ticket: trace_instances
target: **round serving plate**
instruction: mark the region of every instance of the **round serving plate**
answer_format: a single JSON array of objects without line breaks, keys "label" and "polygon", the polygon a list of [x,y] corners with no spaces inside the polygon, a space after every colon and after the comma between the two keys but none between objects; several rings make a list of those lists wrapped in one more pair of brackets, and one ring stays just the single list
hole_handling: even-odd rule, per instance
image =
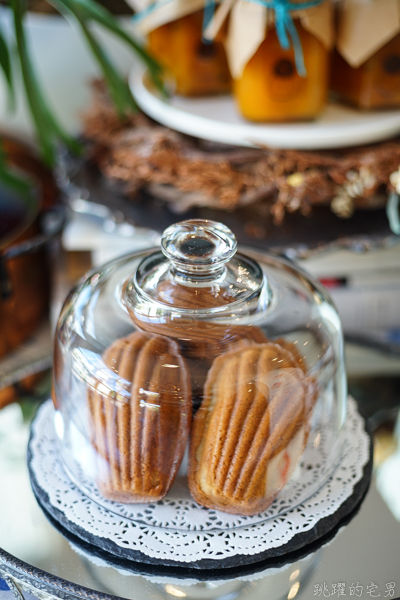
[{"label": "round serving plate", "polygon": [[165,99],[152,87],[143,71],[136,67],[131,71],[129,81],[131,91],[139,107],[149,116],[160,123],[182,133],[212,141],[242,146],[267,146],[274,148],[301,150],[327,149],[356,146],[384,140],[394,136],[400,132],[400,110],[392,110],[368,112],[359,111],[341,104],[329,103],[318,119],[308,122],[281,124],[259,124],[248,122],[238,113],[233,96],[227,95],[199,98],[187,98],[175,95]]}]

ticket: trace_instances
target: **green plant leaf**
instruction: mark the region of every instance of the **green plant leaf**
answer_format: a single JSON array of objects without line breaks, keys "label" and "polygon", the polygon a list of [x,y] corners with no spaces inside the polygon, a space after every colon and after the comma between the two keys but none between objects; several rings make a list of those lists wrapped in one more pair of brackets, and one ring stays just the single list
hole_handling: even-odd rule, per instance
[{"label": "green plant leaf", "polygon": [[21,0],[11,0],[11,6],[13,11],[15,36],[24,84],[27,98],[33,121],[35,125],[44,160],[50,165],[53,161],[53,144],[51,128],[48,117],[48,113],[34,74],[27,47],[23,25],[24,11]]},{"label": "green plant leaf", "polygon": [[117,109],[119,116],[122,117],[128,112],[137,111],[137,107],[128,86],[126,82],[115,69],[93,35],[89,30],[84,23],[81,23],[82,29],[94,55],[96,57],[101,68],[106,82],[110,91],[111,96]]},{"label": "green plant leaf", "polygon": [[105,8],[93,0],[47,0],[61,12],[66,9],[77,18],[81,22],[86,22],[94,21],[110,31],[132,48],[145,64],[154,83],[163,96],[168,96],[162,78],[163,70],[159,63],[130,35],[123,29],[116,18]]},{"label": "green plant leaf", "polygon": [[90,30],[85,20],[82,16],[81,11],[72,13],[79,24],[93,54],[97,60],[110,91],[111,96],[120,117],[122,117],[128,112],[132,112],[137,108],[128,86],[125,80],[111,62],[94,35]]},{"label": "green plant leaf", "polygon": [[55,160],[55,148],[59,140],[62,139],[66,145],[74,151],[78,149],[79,145],[72,137],[66,134],[58,124],[47,104],[44,98],[31,62],[29,51],[27,46],[23,24],[25,3],[21,0],[11,0],[11,6],[13,11],[15,35],[22,76],[26,92],[27,99],[37,134],[44,161],[49,165],[53,165]]},{"label": "green plant leaf", "polygon": [[24,196],[31,194],[32,186],[32,182],[29,178],[22,175],[16,170],[9,166],[7,160],[5,152],[0,138],[0,181],[8,188],[15,192],[19,195]]},{"label": "green plant leaf", "polygon": [[3,72],[8,85],[9,97],[11,101],[11,108],[14,109],[15,107],[15,101],[13,81],[10,53],[7,43],[6,39],[0,29],[0,66]]},{"label": "green plant leaf", "polygon": [[[167,96],[162,79],[162,68],[145,50],[140,44],[121,27],[117,20],[109,11],[93,0],[48,0],[59,12],[69,14],[77,21],[88,44],[102,71],[110,92],[111,97],[120,116],[135,109],[136,105],[125,80],[113,64],[89,27],[92,22],[98,23],[130,46],[146,65],[150,76],[156,86],[163,94]],[[39,143],[44,161],[49,165],[53,165],[55,160],[55,149],[60,139],[74,152],[81,152],[81,145],[64,131],[54,116],[47,103],[38,82],[27,45],[23,23],[26,6],[26,0],[10,0],[14,18],[14,31],[22,77],[31,114],[36,130]],[[12,79],[10,53],[5,39],[0,33],[0,65],[6,76],[9,86],[12,86]]]}]

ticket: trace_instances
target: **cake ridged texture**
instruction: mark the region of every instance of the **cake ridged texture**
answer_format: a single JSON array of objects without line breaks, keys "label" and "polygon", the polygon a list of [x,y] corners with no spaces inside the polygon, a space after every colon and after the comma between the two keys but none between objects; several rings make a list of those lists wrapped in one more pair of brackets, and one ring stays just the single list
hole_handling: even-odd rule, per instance
[{"label": "cake ridged texture", "polygon": [[98,474],[97,481],[100,492],[109,499],[129,503],[155,501],[165,496],[173,482],[184,454],[189,435],[192,409],[189,372],[176,343],[160,336],[152,336],[138,332],[124,338],[118,339],[105,350],[102,358],[105,366],[117,376],[108,390],[104,381],[99,381],[94,387],[88,389],[91,441],[97,451]]},{"label": "cake ridged texture", "polygon": [[[267,341],[261,329],[254,326],[229,326],[207,322],[203,322],[186,330],[187,341],[183,339],[184,333],[182,328],[179,333],[180,337],[180,347],[190,369],[192,385],[192,392],[194,397],[202,398],[204,393],[204,387],[208,373],[216,357],[246,342],[250,341],[263,342]],[[174,335],[178,332],[174,331]]]},{"label": "cake ridged texture", "polygon": [[232,349],[244,340],[260,343],[269,341],[258,326],[249,326],[228,325],[207,321],[199,321],[182,319],[166,322],[153,319],[146,320],[143,318],[139,319],[134,317],[136,324],[145,331],[156,335],[165,335],[177,342],[190,370],[193,396],[198,397],[202,396],[207,374],[211,367],[213,360],[220,355]]},{"label": "cake ridged texture", "polygon": [[267,508],[290,478],[306,445],[310,427],[310,417],[317,393],[316,385],[313,379],[305,374],[305,369],[298,356],[290,351],[292,344],[244,342],[238,347],[216,358],[208,374],[204,391],[204,400],[193,421],[191,434],[189,464],[189,485],[191,493],[195,500],[206,507],[242,515],[255,515]]}]

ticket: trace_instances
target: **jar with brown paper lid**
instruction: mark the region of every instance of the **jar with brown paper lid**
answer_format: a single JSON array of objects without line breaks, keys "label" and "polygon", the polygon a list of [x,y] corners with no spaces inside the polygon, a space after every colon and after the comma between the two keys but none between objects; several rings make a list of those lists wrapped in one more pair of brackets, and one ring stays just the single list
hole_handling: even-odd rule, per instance
[{"label": "jar with brown paper lid", "polygon": [[185,96],[201,96],[225,93],[231,91],[231,79],[227,63],[226,55],[222,39],[222,34],[214,41],[206,43],[202,40],[203,16],[203,11],[198,11],[164,24],[148,33],[148,51],[166,68],[166,72],[173,78],[175,86],[174,90],[177,94]]},{"label": "jar with brown paper lid", "polygon": [[[278,33],[276,18],[272,9],[246,2],[236,3],[231,11],[227,43],[228,58],[234,82],[234,95],[240,112],[247,119],[259,122],[281,122],[313,119],[320,114],[326,103],[328,88],[330,53],[333,38],[331,5],[328,1],[301,11],[291,10],[291,22],[296,31],[297,43],[292,40],[289,48],[284,48]],[[238,27],[244,27],[248,21],[248,36],[253,33],[253,41],[246,40]],[[299,53],[304,65],[303,71],[299,66]],[[243,44],[237,43],[240,36]],[[256,22],[256,13],[260,16]]]},{"label": "jar with brown paper lid", "polygon": [[284,487],[297,505],[321,487],[333,471],[340,456],[347,397],[343,355],[343,339],[337,312],[325,291],[305,273],[287,261],[261,252],[236,252],[236,241],[231,231],[222,224],[204,220],[192,220],[173,225],[164,232],[161,248],[124,256],[90,273],[67,298],[57,325],[53,395],[56,408],[55,420],[61,459],[71,478],[83,492],[100,504],[105,500],[117,501],[112,509],[126,516],[126,503],[151,503],[172,497],[174,505],[192,498],[198,505],[232,514],[268,519],[264,512]]},{"label": "jar with brown paper lid", "polygon": [[396,107],[400,106],[400,6],[397,0],[346,0],[339,7],[337,44],[333,59],[331,75],[331,89],[342,100],[362,109],[374,109]]},{"label": "jar with brown paper lid", "polygon": [[174,93],[185,96],[200,96],[224,93],[231,91],[231,78],[228,67],[224,44],[224,31],[220,31],[216,39],[207,41],[203,40],[203,30],[206,18],[204,14],[206,10],[205,5],[205,0],[168,0],[167,2],[146,0],[128,0],[128,2],[137,13],[135,19],[137,32],[147,38],[148,50],[164,67],[167,80]]}]

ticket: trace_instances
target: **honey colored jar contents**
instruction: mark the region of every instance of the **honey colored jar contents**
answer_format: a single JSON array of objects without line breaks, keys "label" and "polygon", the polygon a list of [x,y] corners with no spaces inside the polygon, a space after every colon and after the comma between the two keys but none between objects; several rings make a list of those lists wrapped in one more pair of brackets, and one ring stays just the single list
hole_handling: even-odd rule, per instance
[{"label": "honey colored jar contents", "polygon": [[303,78],[297,73],[293,48],[286,50],[282,49],[274,28],[268,30],[267,36],[245,67],[242,76],[234,81],[234,93],[240,111],[245,118],[254,121],[280,121],[307,120],[316,117],[324,107],[327,95],[329,58],[327,50],[314,36],[306,31],[297,20],[295,24],[301,41],[307,76]]},{"label": "honey colored jar contents", "polygon": [[395,37],[358,68],[353,68],[343,59],[339,53],[335,52],[333,61],[331,89],[338,94],[341,100],[348,102],[360,108],[369,109],[392,107],[400,106],[400,34]]},{"label": "honey colored jar contents", "polygon": [[166,24],[150,32],[148,36],[148,48],[151,53],[173,76],[176,82],[176,93],[185,96],[196,96],[216,94],[231,91],[231,77],[229,71],[224,46],[220,40],[209,44],[203,44],[202,37],[203,11],[199,11]]}]

